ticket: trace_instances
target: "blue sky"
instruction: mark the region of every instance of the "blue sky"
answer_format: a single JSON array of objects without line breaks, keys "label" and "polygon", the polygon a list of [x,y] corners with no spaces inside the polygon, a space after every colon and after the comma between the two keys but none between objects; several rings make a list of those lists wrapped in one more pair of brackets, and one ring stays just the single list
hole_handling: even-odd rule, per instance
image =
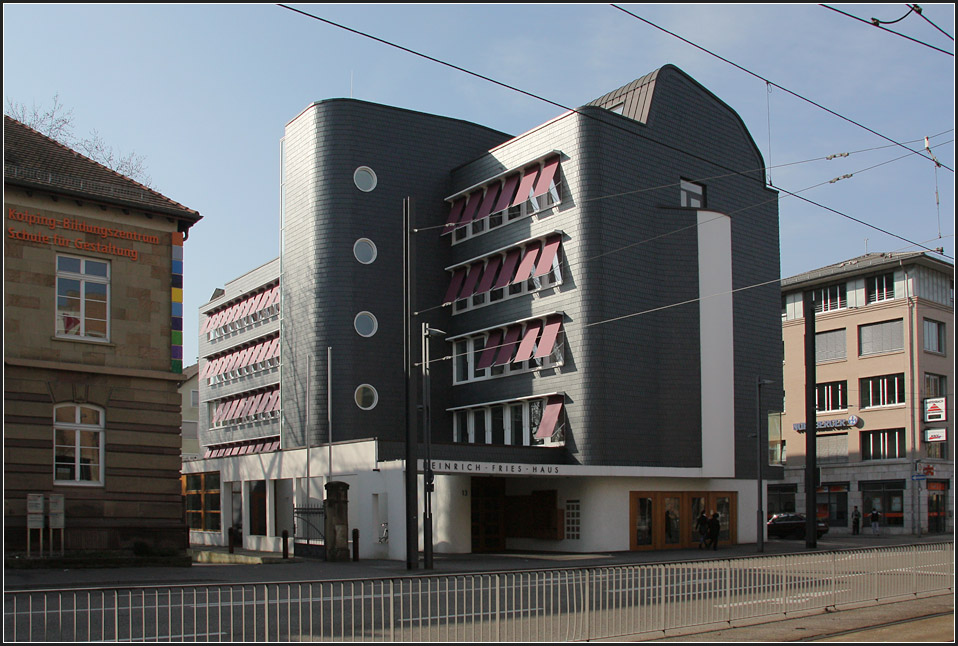
[{"label": "blue sky", "polygon": [[[954,258],[954,56],[954,42],[934,27],[954,36],[954,4],[931,4],[888,27],[913,41],[817,5],[620,5],[627,10],[761,77],[756,77],[608,4],[308,5],[290,6],[507,84],[566,107],[577,107],[669,62],[678,66],[739,112],[765,158],[774,184],[815,203],[783,195],[780,203],[782,277],[873,251],[910,250],[918,242]],[[344,96],[472,121],[517,135],[563,112],[553,105],[275,5],[84,5],[3,4],[3,101],[50,107],[54,95],[74,113],[77,136],[95,130],[116,149],[144,156],[153,187],[204,216],[186,242],[185,329],[197,330],[198,310],[218,286],[278,256],[279,142],[285,125],[313,101]],[[907,5],[829,5],[863,19],[895,20],[907,14]],[[942,169],[888,140],[920,151],[927,136]],[[190,364],[197,355],[196,335],[185,334],[184,360]]]}]

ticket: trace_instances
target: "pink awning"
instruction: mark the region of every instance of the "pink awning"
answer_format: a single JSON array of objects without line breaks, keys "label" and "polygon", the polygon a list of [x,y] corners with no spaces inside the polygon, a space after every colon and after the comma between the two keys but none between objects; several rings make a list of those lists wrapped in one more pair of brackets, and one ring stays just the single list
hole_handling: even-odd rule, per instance
[{"label": "pink awning", "polygon": [[539,251],[539,243],[533,243],[526,247],[524,254],[516,273],[512,281],[513,284],[522,282],[530,278],[535,265],[537,256]]},{"label": "pink awning", "polygon": [[493,286],[493,289],[501,288],[510,284],[515,276],[515,272],[521,253],[521,249],[513,249],[508,251],[498,277]]},{"label": "pink awning", "polygon": [[506,178],[504,182],[497,201],[493,208],[492,212],[495,213],[505,210],[510,206],[515,196],[518,185],[521,176],[517,173]]},{"label": "pink awning", "polygon": [[548,191],[551,183],[555,177],[559,164],[559,157],[555,156],[546,160],[543,168],[533,192],[533,197],[538,197]]},{"label": "pink awning", "polygon": [[563,396],[551,396],[547,398],[547,402],[541,418],[539,426],[534,437],[544,439],[551,438],[555,431],[556,425],[563,407]]},{"label": "pink awning", "polygon": [[535,271],[533,275],[537,277],[545,274],[552,270],[554,260],[562,239],[558,236],[550,236],[547,240],[537,263]]},{"label": "pink awning", "polygon": [[536,166],[525,170],[523,177],[511,206],[516,206],[528,200],[531,194],[539,170]]},{"label": "pink awning", "polygon": [[483,194],[481,190],[477,190],[469,195],[461,216],[459,220],[459,224],[460,226],[468,224],[473,220],[481,202]]},{"label": "pink awning", "polygon": [[496,358],[494,365],[504,365],[510,363],[516,348],[521,332],[521,326],[517,325],[508,328]]},{"label": "pink awning", "polygon": [[483,267],[482,263],[477,262],[469,267],[469,270],[465,278],[463,286],[459,296],[460,299],[464,299],[470,297],[475,293],[475,289],[480,277]]},{"label": "pink awning", "polygon": [[466,201],[465,197],[461,197],[452,204],[447,221],[442,233],[445,234],[451,232],[459,221]]},{"label": "pink awning", "polygon": [[457,300],[460,291],[466,274],[466,268],[457,268],[454,272],[445,296],[444,296],[442,305],[447,305]]},{"label": "pink awning", "polygon": [[562,319],[561,315],[556,315],[548,318],[540,339],[535,357],[539,359],[547,357],[551,354],[562,324]]},{"label": "pink awning", "polygon": [[486,188],[485,195],[478,210],[474,216],[474,220],[479,220],[489,216],[496,201],[499,190],[499,183],[494,183]]},{"label": "pink awning", "polygon": [[476,293],[484,293],[490,291],[494,280],[495,280],[499,267],[502,262],[502,256],[497,255],[490,258],[487,262],[482,274],[482,278],[476,290]]},{"label": "pink awning", "polygon": [[537,338],[542,327],[542,321],[535,320],[530,322],[526,325],[526,329],[514,359],[517,363],[525,361],[531,358],[535,350]]},{"label": "pink awning", "polygon": [[496,355],[499,350],[499,346],[502,336],[501,330],[495,330],[490,333],[485,346],[476,367],[478,369],[482,369],[490,367],[494,362]]}]

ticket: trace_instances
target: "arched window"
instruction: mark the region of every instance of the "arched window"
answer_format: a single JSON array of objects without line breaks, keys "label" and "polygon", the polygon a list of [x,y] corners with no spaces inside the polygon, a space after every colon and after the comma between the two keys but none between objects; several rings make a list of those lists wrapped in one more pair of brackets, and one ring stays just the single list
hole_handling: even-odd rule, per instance
[{"label": "arched window", "polygon": [[103,484],[104,430],[104,413],[102,409],[84,404],[65,404],[54,407],[54,481],[58,484]]}]

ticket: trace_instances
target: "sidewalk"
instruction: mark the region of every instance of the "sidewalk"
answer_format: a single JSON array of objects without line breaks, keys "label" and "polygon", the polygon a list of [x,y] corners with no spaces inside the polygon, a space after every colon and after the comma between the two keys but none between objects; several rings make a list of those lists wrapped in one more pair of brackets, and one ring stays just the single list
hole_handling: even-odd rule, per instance
[{"label": "sidewalk", "polygon": [[[810,551],[802,541],[772,539],[766,542],[764,552],[758,554],[755,543],[722,547],[715,551],[691,549],[648,552],[619,552],[586,554],[515,552],[491,554],[435,554],[433,570],[425,570],[420,559],[417,569],[408,569],[405,562],[373,559],[343,562],[330,562],[236,549],[231,555],[226,548],[196,550],[192,567],[127,567],[60,569],[4,569],[5,591],[35,589],[210,584],[223,584],[387,578],[485,572],[531,570],[693,561],[779,555],[925,543],[952,542],[953,536],[886,536],[882,537],[837,535],[819,540],[816,549]],[[814,611],[799,617],[774,616],[747,626],[704,627],[672,635],[652,634],[635,637],[634,641],[742,642],[810,641],[848,631],[858,631],[891,622],[938,616],[923,623],[932,629],[931,638],[914,637],[919,641],[954,641],[954,596],[953,591],[891,601]],[[902,642],[917,634],[917,624],[903,624],[888,638],[874,637],[870,640]],[[846,640],[838,636],[835,641],[860,641],[850,634]]]},{"label": "sidewalk", "polygon": [[407,569],[405,561],[361,558],[357,561],[333,562],[297,557],[283,559],[281,554],[256,552],[238,549],[231,555],[226,548],[195,548],[192,567],[123,567],[56,569],[42,568],[21,569],[4,568],[4,589],[82,587],[219,583],[261,583],[265,582],[381,578],[475,572],[507,571],[579,567],[591,567],[736,558],[795,553],[803,553],[925,543],[953,542],[952,535],[900,536],[873,536],[827,535],[818,541],[816,550],[809,550],[802,540],[768,540],[762,553],[757,552],[755,543],[720,547],[717,551],[691,549],[631,552],[587,553],[511,552],[491,554],[435,554],[433,570],[424,570],[421,558],[416,569]]}]

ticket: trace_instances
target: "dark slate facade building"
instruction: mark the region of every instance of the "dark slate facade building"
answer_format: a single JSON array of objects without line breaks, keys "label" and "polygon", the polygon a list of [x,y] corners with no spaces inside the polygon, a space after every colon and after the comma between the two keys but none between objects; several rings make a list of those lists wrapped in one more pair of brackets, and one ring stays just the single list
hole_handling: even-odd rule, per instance
[{"label": "dark slate facade building", "polygon": [[[226,525],[261,528],[243,535],[249,547],[274,548],[283,528],[296,532],[296,511],[322,499],[322,483],[337,479],[350,484],[350,525],[360,528],[363,553],[400,558],[403,541],[376,541],[385,523],[401,537],[405,521],[402,469],[407,407],[403,325],[403,204],[410,197],[413,226],[413,328],[426,324],[436,331],[429,342],[429,391],[424,395],[418,373],[412,395],[431,412],[429,449],[420,446],[418,471],[435,473],[434,542],[438,551],[660,549],[694,544],[694,521],[701,512],[719,512],[724,541],[735,542],[755,536],[757,378],[781,381],[781,350],[777,195],[765,186],[763,160],[737,113],[679,69],[668,66],[516,137],[461,121],[351,100],[315,103],[287,125],[283,146],[282,250],[274,269],[203,307],[209,318],[276,280],[280,286],[277,438],[237,456],[223,440],[205,441],[207,459],[189,465],[190,471],[220,474],[223,510],[235,510]],[[255,444],[257,420],[241,416],[225,433]],[[213,416],[224,404],[201,378],[201,396]],[[781,385],[763,389],[763,411],[779,408]],[[193,534],[194,542],[222,542],[223,529]],[[253,499],[262,499],[262,519],[259,523],[250,512]],[[421,371],[419,333],[409,351]],[[763,466],[763,478],[781,477],[781,470]],[[241,391],[244,375],[230,377]]]}]

